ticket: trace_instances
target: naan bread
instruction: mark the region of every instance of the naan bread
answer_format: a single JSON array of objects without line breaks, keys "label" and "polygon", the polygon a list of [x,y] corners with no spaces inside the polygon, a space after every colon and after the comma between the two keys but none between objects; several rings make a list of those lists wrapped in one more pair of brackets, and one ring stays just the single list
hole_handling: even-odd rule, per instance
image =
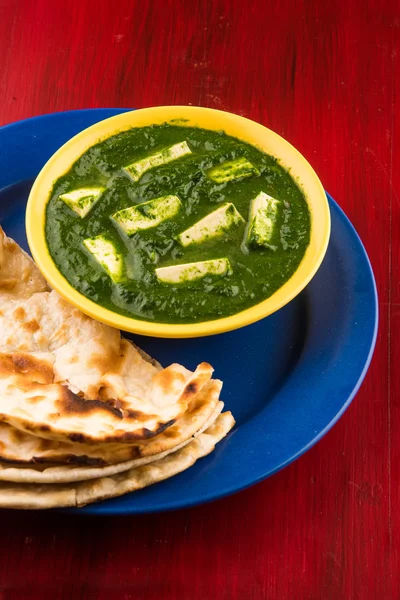
[{"label": "naan bread", "polygon": [[[48,440],[21,431],[5,423],[0,423],[0,461],[7,463],[17,463],[21,465],[25,463],[32,463],[38,465],[52,463],[62,463],[72,465],[85,465],[93,467],[99,467],[151,456],[171,450],[183,443],[207,425],[208,420],[214,413],[217,406],[222,384],[219,380],[211,380],[195,397],[182,417],[174,424],[158,435],[146,441],[142,441],[135,444],[116,444],[110,443],[97,445],[81,444]],[[0,480],[2,477],[2,469],[0,465]]]},{"label": "naan bread", "polygon": [[189,468],[200,458],[212,452],[218,442],[226,436],[235,423],[230,411],[220,415],[212,426],[181,449],[155,462],[114,475],[73,484],[45,485],[9,483],[0,483],[0,508],[27,509],[41,509],[67,507],[79,507],[94,502],[107,499],[138,490],[171,477]]},{"label": "naan bread", "polygon": [[175,363],[163,370],[146,360],[138,349],[120,336],[120,332],[88,317],[59,297],[55,291],[47,292],[45,283],[34,264],[13,241],[7,238],[1,230],[0,241],[0,281],[7,282],[7,291],[3,294],[0,286],[0,420],[39,437],[60,441],[91,444],[131,442],[150,438],[161,433],[183,415],[191,401],[211,378],[213,367],[203,362],[194,373]]},{"label": "naan bread", "polygon": [[43,484],[66,483],[84,481],[101,477],[106,477],[157,461],[174,452],[182,448],[200,435],[213,424],[220,414],[223,408],[223,402],[218,402],[214,410],[199,430],[192,436],[187,439],[163,452],[124,462],[120,462],[103,467],[64,465],[48,466],[50,465],[34,465],[30,466],[18,465],[13,466],[0,464],[0,481],[5,481],[17,483],[36,483]]},{"label": "naan bread", "polygon": [[0,287],[1,303],[3,308],[9,302],[26,299],[32,296],[33,293],[47,291],[48,287],[47,283],[29,256],[17,245],[15,241],[7,237],[0,226]]},{"label": "naan bread", "polygon": [[198,458],[209,453],[235,424],[231,413],[220,414],[224,404],[219,399],[222,383],[211,379],[213,368],[202,362],[193,373],[177,363],[164,368],[129,341],[122,339],[119,332],[84,315],[50,290],[31,259],[0,229],[0,508],[46,508],[66,506],[78,506],[137,490],[172,476],[191,466]]},{"label": "naan bread", "polygon": [[[200,364],[194,373],[177,364],[157,372],[146,384],[138,378],[140,389],[136,394],[130,393],[127,381],[123,379],[119,365],[102,380],[103,396],[99,393],[97,399],[86,399],[72,392],[67,386],[56,383],[53,368],[53,355],[49,353],[26,354],[20,353],[7,354],[1,353],[0,358],[0,420],[24,431],[49,439],[81,443],[130,442],[153,437],[172,425],[186,410],[192,400],[210,379],[213,369],[206,363]],[[126,367],[124,359],[130,355],[130,344],[126,342],[121,347],[121,358],[122,370]],[[146,369],[147,362],[142,359],[142,370]]]}]

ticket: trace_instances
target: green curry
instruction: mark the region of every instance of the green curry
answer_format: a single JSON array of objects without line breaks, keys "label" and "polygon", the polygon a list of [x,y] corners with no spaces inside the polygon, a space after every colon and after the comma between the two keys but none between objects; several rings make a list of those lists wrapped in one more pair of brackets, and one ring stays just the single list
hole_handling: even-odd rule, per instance
[{"label": "green curry", "polygon": [[299,266],[310,240],[310,216],[305,197],[291,176],[273,158],[254,147],[220,132],[167,124],[133,129],[118,134],[90,148],[77,160],[69,171],[55,182],[46,213],[46,239],[50,253],[60,271],[74,288],[98,304],[121,314],[145,320],[168,323],[192,323],[211,320],[237,313],[266,299],[285,283]]}]

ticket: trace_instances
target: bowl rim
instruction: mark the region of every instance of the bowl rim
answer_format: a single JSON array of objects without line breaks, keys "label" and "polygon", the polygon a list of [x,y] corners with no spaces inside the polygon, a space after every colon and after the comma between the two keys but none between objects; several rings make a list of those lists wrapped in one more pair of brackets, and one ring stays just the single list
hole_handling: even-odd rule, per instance
[{"label": "bowl rim", "polygon": [[[323,186],[312,167],[299,151],[283,138],[268,128],[254,121],[233,113],[204,107],[175,105],[144,108],[121,113],[98,122],[72,137],[53,154],[41,170],[32,187],[28,200],[25,220],[28,243],[35,262],[51,287],[76,307],[89,316],[110,326],[141,335],[168,338],[179,338],[198,337],[222,333],[249,325],[276,312],[300,293],[316,273],[325,255],[329,241],[331,224],[329,206]],[[69,169],[76,160],[91,146],[122,131],[136,127],[167,122],[185,126],[199,126],[204,129],[221,130],[275,156],[281,166],[290,172],[305,195],[311,213],[311,226],[310,243],[296,271],[272,296],[251,307],[227,317],[198,323],[176,324],[145,321],[125,316],[103,307],[86,297],[74,288],[61,273],[49,253],[45,236],[45,213],[54,181]]]}]

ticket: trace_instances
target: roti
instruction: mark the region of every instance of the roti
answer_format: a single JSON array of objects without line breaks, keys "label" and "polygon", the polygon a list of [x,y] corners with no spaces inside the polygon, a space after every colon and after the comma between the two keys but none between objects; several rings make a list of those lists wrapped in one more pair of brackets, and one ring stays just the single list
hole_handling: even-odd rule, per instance
[{"label": "roti", "polygon": [[234,420],[230,412],[225,412],[218,417],[214,424],[184,447],[167,456],[149,464],[141,466],[113,475],[73,484],[60,484],[44,485],[36,484],[0,483],[0,508],[27,509],[42,509],[66,507],[80,507],[90,503],[118,496],[144,488],[173,476],[189,468],[200,458],[212,452],[216,444],[223,439],[234,425]]},{"label": "roti", "polygon": [[104,443],[129,443],[154,437],[175,423],[184,413],[193,399],[210,379],[213,371],[210,365],[202,362],[194,373],[176,363],[164,369],[146,359],[136,347],[121,337],[120,332],[88,317],[62,299],[55,291],[47,291],[47,286],[34,264],[1,229],[0,246],[0,420],[21,430],[43,438],[66,442],[95,444]]},{"label": "roti", "polygon": [[223,403],[219,398],[223,382],[212,379],[213,367],[204,361],[193,372],[176,363],[165,368],[130,341],[121,337],[120,332],[88,317],[70,305],[49,287],[28,255],[0,230],[0,508],[45,508],[82,505],[137,490],[172,476],[188,468],[199,458],[209,453],[235,424],[231,413],[221,414]]},{"label": "roti", "polygon": [[174,452],[182,448],[211,426],[218,417],[222,410],[223,406],[223,402],[218,402],[215,408],[202,427],[192,436],[163,452],[128,461],[113,464],[103,467],[67,465],[58,465],[54,466],[44,465],[34,465],[28,466],[20,465],[0,465],[0,481],[5,481],[19,483],[43,483],[47,484],[76,482],[99,478],[119,473],[141,466],[157,461]]},{"label": "roti", "polygon": [[32,260],[18,245],[15,241],[7,237],[0,226],[0,288],[1,302],[3,307],[9,302],[26,299],[30,297],[37,292],[43,292],[49,289],[46,281]]},{"label": "roti", "polygon": [[[30,354],[24,353],[0,354],[0,420],[29,433],[49,439],[79,443],[131,442],[153,437],[172,425],[186,410],[193,399],[210,379],[213,369],[206,363],[200,364],[194,373],[177,364],[157,372],[150,378],[148,374],[149,364],[140,357],[135,349],[126,341],[121,346],[121,367],[107,373],[107,381],[103,380],[104,395],[98,394],[97,399],[87,399],[73,392],[65,385],[55,383],[52,357],[51,353]],[[133,394],[128,391],[126,383],[132,378],[132,374],[125,380],[121,374],[129,361],[135,371],[133,361],[142,363],[135,374],[142,392]],[[148,382],[146,387],[144,381],[147,377]],[[138,374],[143,372],[143,380]]]},{"label": "roti", "polygon": [[24,464],[34,464],[47,466],[52,463],[98,467],[144,458],[172,450],[195,434],[205,425],[217,406],[222,384],[219,380],[211,380],[189,405],[188,409],[176,423],[151,439],[133,444],[117,444],[113,443],[93,445],[68,442],[59,442],[45,439],[20,431],[5,423],[0,423],[0,461],[6,464],[0,469],[0,476],[9,463],[16,463],[20,466]]}]

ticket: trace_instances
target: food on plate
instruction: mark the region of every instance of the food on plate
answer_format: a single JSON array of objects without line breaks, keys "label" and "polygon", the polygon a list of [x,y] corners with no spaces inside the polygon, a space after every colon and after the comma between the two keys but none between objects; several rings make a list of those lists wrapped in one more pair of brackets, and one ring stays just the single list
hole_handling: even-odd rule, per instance
[{"label": "food on plate", "polygon": [[212,378],[213,368],[204,361],[193,372],[178,364],[163,367],[115,330],[86,316],[50,290],[31,259],[0,230],[0,507],[21,508],[63,506],[78,506],[138,489],[166,478],[187,468],[200,457],[208,454],[233,426],[234,420],[229,412],[221,414],[223,404],[219,399],[222,383]]},{"label": "food on plate", "polygon": [[[78,355],[72,348],[61,347],[53,352],[39,353],[20,352],[0,354],[0,421],[8,423],[23,431],[53,440],[93,443],[110,442],[129,442],[151,438],[173,424],[187,409],[191,401],[211,378],[212,368],[206,363],[201,363],[194,373],[177,364],[172,365],[159,371],[140,356],[139,352],[126,340],[121,340],[119,348],[120,357],[113,360],[109,353],[95,354],[88,349],[88,361],[93,365],[90,385],[86,379],[86,371],[75,371],[71,378],[70,361],[78,359]],[[72,379],[83,381],[78,392],[71,391],[78,386],[72,383]],[[65,351],[63,358],[58,361]]]},{"label": "food on plate", "polygon": [[183,122],[139,127],[117,133],[87,149],[66,172],[55,181],[46,209],[45,236],[50,254],[59,271],[76,290],[99,305],[119,314],[155,323],[185,324],[205,322],[233,315],[257,304],[274,294],[296,272],[310,243],[311,217],[305,196],[294,178],[271,156],[257,148],[222,132],[186,126]]},{"label": "food on plate", "polygon": [[190,441],[190,439],[208,428],[216,419],[223,409],[223,403],[218,399],[222,382],[214,381],[209,383],[218,385],[212,389],[207,387],[196,397],[180,420],[168,429],[149,440],[139,441],[134,444],[90,444],[67,442],[53,442],[21,431],[5,423],[0,423],[0,439],[2,444],[0,462],[4,464],[0,470],[0,479],[9,479],[10,469],[18,462],[18,473],[25,472],[21,467],[34,468],[39,475],[39,482],[54,472],[54,466],[67,465],[68,469],[63,471],[68,480],[87,479],[88,468],[93,473],[100,472],[98,467],[109,467],[115,471],[125,470],[126,466],[132,463],[139,465],[151,461],[160,456],[174,451]]},{"label": "food on plate", "polygon": [[43,292],[49,289],[47,283],[34,263],[30,258],[14,241],[7,237],[0,226],[0,281],[1,309],[17,300],[23,301],[29,298],[36,292]]},{"label": "food on plate", "polygon": [[171,477],[189,468],[200,458],[205,456],[214,450],[216,444],[226,436],[235,423],[231,413],[225,412],[219,416],[213,424],[205,431],[190,441],[187,445],[173,453],[151,463],[112,475],[79,482],[52,484],[44,484],[5,482],[0,482],[0,508],[33,509],[41,509],[63,507],[81,507],[93,502],[104,500],[142,489]]}]

